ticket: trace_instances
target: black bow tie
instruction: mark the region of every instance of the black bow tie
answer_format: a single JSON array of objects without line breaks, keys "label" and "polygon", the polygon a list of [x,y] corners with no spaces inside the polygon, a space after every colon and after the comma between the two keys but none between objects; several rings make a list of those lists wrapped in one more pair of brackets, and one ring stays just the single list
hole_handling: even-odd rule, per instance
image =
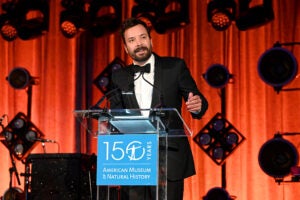
[{"label": "black bow tie", "polygon": [[135,73],[139,72],[142,73],[150,73],[150,66],[151,68],[150,63],[147,64],[143,66],[135,65],[133,65],[134,74]]}]

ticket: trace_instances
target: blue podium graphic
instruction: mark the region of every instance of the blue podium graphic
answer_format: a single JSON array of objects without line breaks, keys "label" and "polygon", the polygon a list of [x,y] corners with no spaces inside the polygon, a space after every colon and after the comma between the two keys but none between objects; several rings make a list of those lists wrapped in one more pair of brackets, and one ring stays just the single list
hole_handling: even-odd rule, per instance
[{"label": "blue podium graphic", "polygon": [[118,134],[116,135],[106,135],[98,136],[97,170],[97,175],[96,184],[108,186],[109,185],[142,185],[153,186],[158,184],[158,138],[157,134]]}]

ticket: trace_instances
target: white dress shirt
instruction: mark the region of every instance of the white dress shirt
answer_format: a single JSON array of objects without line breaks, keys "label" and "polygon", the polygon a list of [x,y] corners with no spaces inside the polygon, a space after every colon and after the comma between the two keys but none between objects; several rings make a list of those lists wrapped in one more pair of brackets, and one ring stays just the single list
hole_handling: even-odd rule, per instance
[{"label": "white dress shirt", "polygon": [[[147,109],[151,108],[152,96],[153,90],[153,86],[148,83],[144,80],[145,79],[152,84],[154,83],[154,65],[155,61],[153,53],[151,56],[145,64],[151,63],[150,64],[150,73],[145,73],[141,75],[140,76],[140,72],[135,74],[135,78],[137,78],[138,79],[134,81],[135,88],[134,86],[135,93],[137,100],[140,109]],[[142,111],[142,115],[147,116],[149,116],[149,111]],[[138,78],[136,77],[141,76]]]}]

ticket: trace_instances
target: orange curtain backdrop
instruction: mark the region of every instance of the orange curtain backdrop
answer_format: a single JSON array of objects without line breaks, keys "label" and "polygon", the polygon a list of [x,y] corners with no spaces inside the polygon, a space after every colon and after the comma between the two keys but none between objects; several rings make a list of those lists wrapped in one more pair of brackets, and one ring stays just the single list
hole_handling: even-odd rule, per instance
[{"label": "orange curtain backdrop", "polygon": [[[216,113],[221,111],[220,90],[210,87],[205,81],[202,76],[210,65],[216,63],[224,64],[234,76],[232,80],[226,87],[226,118],[247,138],[226,161],[226,183],[228,192],[241,200],[256,199],[274,200],[289,199],[298,199],[300,192],[297,188],[299,183],[293,183],[278,185],[260,169],[258,161],[258,154],[261,147],[266,141],[272,138],[276,132],[299,132],[300,107],[298,101],[300,97],[299,91],[276,93],[273,88],[267,85],[259,78],[257,70],[257,63],[260,56],[264,51],[272,47],[276,41],[285,42],[300,41],[300,3],[296,0],[272,0],[276,19],[268,24],[259,28],[245,31],[239,31],[234,24],[227,30],[223,32],[215,31],[206,20],[206,11],[207,1],[190,0],[190,17],[191,23],[187,27],[176,32],[161,35],[153,32],[152,35],[155,53],[165,56],[177,56],[185,59],[200,89],[207,98],[210,104],[208,111],[201,121],[193,120],[187,112],[183,111],[183,117],[196,135]],[[128,63],[132,62],[124,52],[122,42],[118,33],[99,38],[93,38],[86,34],[82,34],[75,38],[69,39],[63,37],[59,29],[59,15],[62,9],[59,0],[50,0],[50,17],[49,32],[40,38],[24,41],[18,39],[12,42],[8,42],[0,38],[0,85],[1,89],[0,108],[0,115],[7,114],[10,120],[19,112],[27,113],[27,90],[14,90],[5,79],[11,70],[18,65],[29,70],[32,76],[39,77],[39,84],[32,87],[32,100],[31,121],[45,134],[45,138],[56,140],[60,145],[46,143],[46,153],[72,153],[76,152],[89,153],[96,153],[96,139],[91,135],[86,135],[77,122],[72,112],[77,109],[85,109],[96,102],[103,95],[91,82],[115,57],[119,57]],[[201,199],[210,188],[222,185],[221,176],[221,166],[216,165],[191,139],[190,141],[198,174],[186,180],[184,199],[195,200]],[[0,196],[9,188],[9,168],[11,164],[8,151],[4,145],[0,144],[1,157],[0,162]],[[123,19],[131,16],[131,9],[134,4],[134,0],[123,0]],[[286,47],[300,60],[300,46]],[[299,88],[300,81],[297,78],[286,87],[293,88]],[[298,148],[300,140],[297,136],[287,138]],[[39,143],[31,153],[42,153],[44,150]],[[17,160],[17,168],[19,173],[24,172],[24,165]],[[23,177],[21,177],[22,185],[18,186],[15,176],[13,176],[13,186],[24,188]],[[263,0],[252,0],[251,6],[261,4]]]}]

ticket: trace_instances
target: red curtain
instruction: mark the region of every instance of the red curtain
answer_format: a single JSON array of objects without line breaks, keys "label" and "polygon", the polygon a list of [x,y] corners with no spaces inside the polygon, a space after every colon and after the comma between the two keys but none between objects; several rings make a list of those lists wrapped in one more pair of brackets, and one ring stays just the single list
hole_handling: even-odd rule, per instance
[{"label": "red curtain", "polygon": [[[233,24],[224,32],[215,31],[207,21],[206,14],[207,1],[190,0],[190,24],[185,28],[172,33],[162,34],[152,33],[154,48],[155,52],[163,56],[177,56],[185,59],[200,89],[209,101],[209,108],[202,120],[192,120],[185,110],[182,115],[194,133],[190,140],[196,166],[197,175],[187,179],[185,183],[184,199],[199,200],[213,187],[222,187],[222,173],[221,166],[215,164],[199,147],[192,139],[209,121],[217,112],[221,112],[221,103],[220,90],[211,87],[207,84],[202,75],[210,65],[217,63],[224,64],[233,76],[230,82],[226,86],[225,104],[226,110],[226,119],[247,138],[226,160],[226,190],[237,199],[245,200],[252,199],[278,200],[285,199],[297,199],[300,194],[297,183],[286,183],[278,185],[275,181],[261,170],[258,160],[258,154],[262,145],[273,137],[276,132],[299,132],[300,105],[298,101],[300,97],[300,92],[296,91],[276,93],[273,88],[261,80],[258,74],[257,67],[259,57],[277,41],[284,42],[300,42],[300,4],[298,0],[273,0],[275,19],[266,25],[246,31],[241,31]],[[73,111],[79,109],[85,109],[94,104],[103,94],[92,84],[93,80],[115,57],[119,57],[128,63],[132,62],[124,52],[122,42],[118,33],[98,38],[93,38],[83,34],[71,39],[64,38],[59,29],[59,15],[62,10],[59,0],[50,0],[50,18],[49,31],[44,36],[34,39],[25,41],[20,39],[10,42],[0,39],[0,85],[1,89],[0,108],[0,115],[6,114],[10,117],[2,123],[5,125],[19,112],[27,113],[28,95],[26,89],[20,90],[13,89],[5,79],[13,68],[18,66],[26,68],[32,76],[39,78],[39,83],[32,86],[31,121],[45,134],[45,138],[52,139],[58,143],[47,143],[45,150],[40,143],[33,149],[32,153],[72,153],[76,152],[87,153],[96,153],[96,138],[92,135],[87,135],[80,130]],[[8,150],[4,145],[0,144],[1,157],[0,162],[0,197],[9,186],[9,168],[11,164]],[[131,9],[134,4],[134,0],[124,0],[123,5],[123,19],[131,16]],[[299,59],[300,51],[299,45],[285,47]],[[298,148],[300,143],[299,136],[286,137]],[[286,87],[293,88],[299,88],[300,81],[296,78]],[[24,172],[24,163],[16,161],[18,173]],[[24,188],[23,177],[21,177],[22,185],[18,185],[15,176],[13,176],[13,186]],[[262,4],[262,0],[252,0],[251,6]],[[1,4],[7,0],[0,0]]]}]

